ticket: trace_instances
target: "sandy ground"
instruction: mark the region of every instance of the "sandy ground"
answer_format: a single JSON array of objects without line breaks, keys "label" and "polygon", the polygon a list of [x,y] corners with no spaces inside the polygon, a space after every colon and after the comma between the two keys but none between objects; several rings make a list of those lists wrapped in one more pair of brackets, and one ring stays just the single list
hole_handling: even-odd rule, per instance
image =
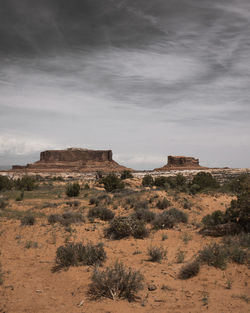
[{"label": "sandy ground", "polygon": [[[224,210],[230,203],[232,196],[220,194],[214,195],[201,195],[191,196],[183,194],[177,196],[169,194],[167,198],[172,202],[172,207],[183,208],[183,197],[187,198],[191,205],[191,210],[182,210],[189,214],[189,224],[179,224],[173,229],[168,230],[152,231],[149,237],[142,240],[131,238],[119,240],[111,240],[104,238],[103,232],[109,223],[97,220],[93,223],[72,224],[73,233],[67,232],[63,226],[57,225],[52,226],[48,224],[46,215],[53,213],[61,213],[69,210],[66,197],[42,199],[38,197],[24,200],[20,202],[9,200],[8,208],[19,211],[23,210],[42,211],[46,216],[40,217],[33,226],[21,226],[19,220],[0,218],[0,260],[2,267],[3,283],[0,287],[0,313],[45,313],[49,312],[67,313],[71,312],[88,313],[98,312],[111,313],[148,312],[167,313],[188,312],[192,313],[207,312],[234,312],[245,313],[250,312],[249,304],[246,299],[250,296],[249,287],[250,283],[249,276],[250,272],[246,265],[228,264],[226,271],[203,265],[198,276],[185,280],[179,280],[178,275],[179,271],[183,264],[176,263],[176,255],[179,250],[185,251],[185,263],[193,259],[201,248],[212,242],[220,242],[221,238],[216,238],[203,237],[198,234],[200,223],[203,216],[218,209]],[[94,243],[103,242],[108,257],[103,267],[111,265],[117,260],[121,261],[127,266],[140,271],[145,277],[144,288],[139,294],[137,301],[129,303],[125,300],[113,300],[104,298],[97,301],[90,300],[87,292],[90,284],[93,267],[87,266],[72,267],[52,274],[51,270],[55,263],[56,249],[67,242],[81,242],[86,243],[90,241]],[[151,246],[159,246],[167,250],[167,257],[160,263],[150,262],[147,250]],[[81,211],[86,215],[90,206],[88,198],[81,197],[77,200],[81,203],[74,211]],[[142,195],[146,198],[155,194],[160,198],[166,197],[166,191],[149,191]],[[126,210],[121,206],[114,212],[118,215],[129,215],[133,210]],[[41,208],[44,202],[53,204],[57,203],[57,207]],[[37,242],[37,247],[26,248],[28,241]],[[154,292],[147,289],[149,284],[154,284],[157,288]],[[152,210],[161,213],[152,203]],[[183,237],[189,237],[188,243],[184,242]],[[167,235],[167,239],[162,241],[163,234]]]}]

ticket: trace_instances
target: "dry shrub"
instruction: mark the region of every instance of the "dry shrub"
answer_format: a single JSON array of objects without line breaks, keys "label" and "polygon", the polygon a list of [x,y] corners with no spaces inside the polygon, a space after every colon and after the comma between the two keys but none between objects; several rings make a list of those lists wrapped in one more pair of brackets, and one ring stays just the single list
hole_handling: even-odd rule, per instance
[{"label": "dry shrub", "polygon": [[136,294],[138,291],[143,289],[143,282],[144,278],[142,274],[138,271],[134,271],[131,269],[126,269],[123,263],[116,262],[113,266],[107,267],[104,271],[100,271],[99,268],[96,268],[92,276],[92,282],[90,286],[89,292],[94,299],[97,299],[103,297],[109,298],[115,300],[121,298],[129,300],[127,301],[132,301],[136,298]]}]

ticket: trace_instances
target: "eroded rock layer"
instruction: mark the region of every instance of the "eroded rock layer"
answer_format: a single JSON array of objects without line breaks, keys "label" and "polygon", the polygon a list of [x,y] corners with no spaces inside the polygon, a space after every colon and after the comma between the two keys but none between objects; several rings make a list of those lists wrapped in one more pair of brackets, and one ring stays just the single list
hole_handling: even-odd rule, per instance
[{"label": "eroded rock layer", "polygon": [[195,159],[194,157],[178,156],[168,156],[168,163],[164,166],[160,168],[156,168],[155,170],[157,171],[172,170],[179,170],[184,169],[182,170],[189,169],[199,169],[204,168],[199,165],[199,159]]},{"label": "eroded rock layer", "polygon": [[23,170],[34,172],[39,172],[43,171],[50,172],[62,172],[60,171],[66,172],[70,171],[75,172],[90,172],[95,171],[114,172],[118,172],[122,171],[126,169],[125,167],[120,165],[112,159],[112,150],[92,150],[76,148],[70,148],[66,150],[52,150],[44,151],[40,153],[40,160],[34,163],[23,166],[17,165],[13,165],[12,170],[20,171]]}]

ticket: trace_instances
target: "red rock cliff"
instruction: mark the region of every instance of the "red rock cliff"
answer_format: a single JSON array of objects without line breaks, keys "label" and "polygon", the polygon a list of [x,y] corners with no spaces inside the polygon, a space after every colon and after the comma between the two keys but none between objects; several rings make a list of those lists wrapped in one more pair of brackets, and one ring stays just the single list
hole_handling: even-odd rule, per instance
[{"label": "red rock cliff", "polygon": [[178,170],[179,169],[184,169],[182,170],[189,169],[199,169],[204,168],[199,165],[199,159],[195,159],[194,157],[178,156],[168,156],[168,163],[164,166],[160,168],[159,168],[154,169],[157,171],[161,171],[174,169]]},{"label": "red rock cliff", "polygon": [[14,165],[12,169],[17,171],[24,170],[32,172],[37,172],[41,171],[48,172],[66,172],[70,171],[77,172],[91,172],[95,171],[116,172],[122,171],[127,169],[115,162],[112,158],[112,150],[92,150],[77,148],[70,148],[66,150],[52,150],[44,151],[40,153],[40,160],[34,163],[23,166]]}]

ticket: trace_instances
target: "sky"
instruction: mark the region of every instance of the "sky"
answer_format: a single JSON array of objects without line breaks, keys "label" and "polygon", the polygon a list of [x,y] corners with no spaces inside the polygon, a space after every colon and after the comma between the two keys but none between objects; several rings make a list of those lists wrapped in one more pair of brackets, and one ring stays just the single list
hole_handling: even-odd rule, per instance
[{"label": "sky", "polygon": [[250,0],[54,0],[0,0],[0,165],[25,164],[38,160],[40,151],[51,149],[64,149],[70,147],[78,147],[92,149],[112,149],[114,159],[123,165],[136,169],[152,169],[167,164],[167,155],[184,155],[199,158],[201,165],[215,167],[250,167]]}]

